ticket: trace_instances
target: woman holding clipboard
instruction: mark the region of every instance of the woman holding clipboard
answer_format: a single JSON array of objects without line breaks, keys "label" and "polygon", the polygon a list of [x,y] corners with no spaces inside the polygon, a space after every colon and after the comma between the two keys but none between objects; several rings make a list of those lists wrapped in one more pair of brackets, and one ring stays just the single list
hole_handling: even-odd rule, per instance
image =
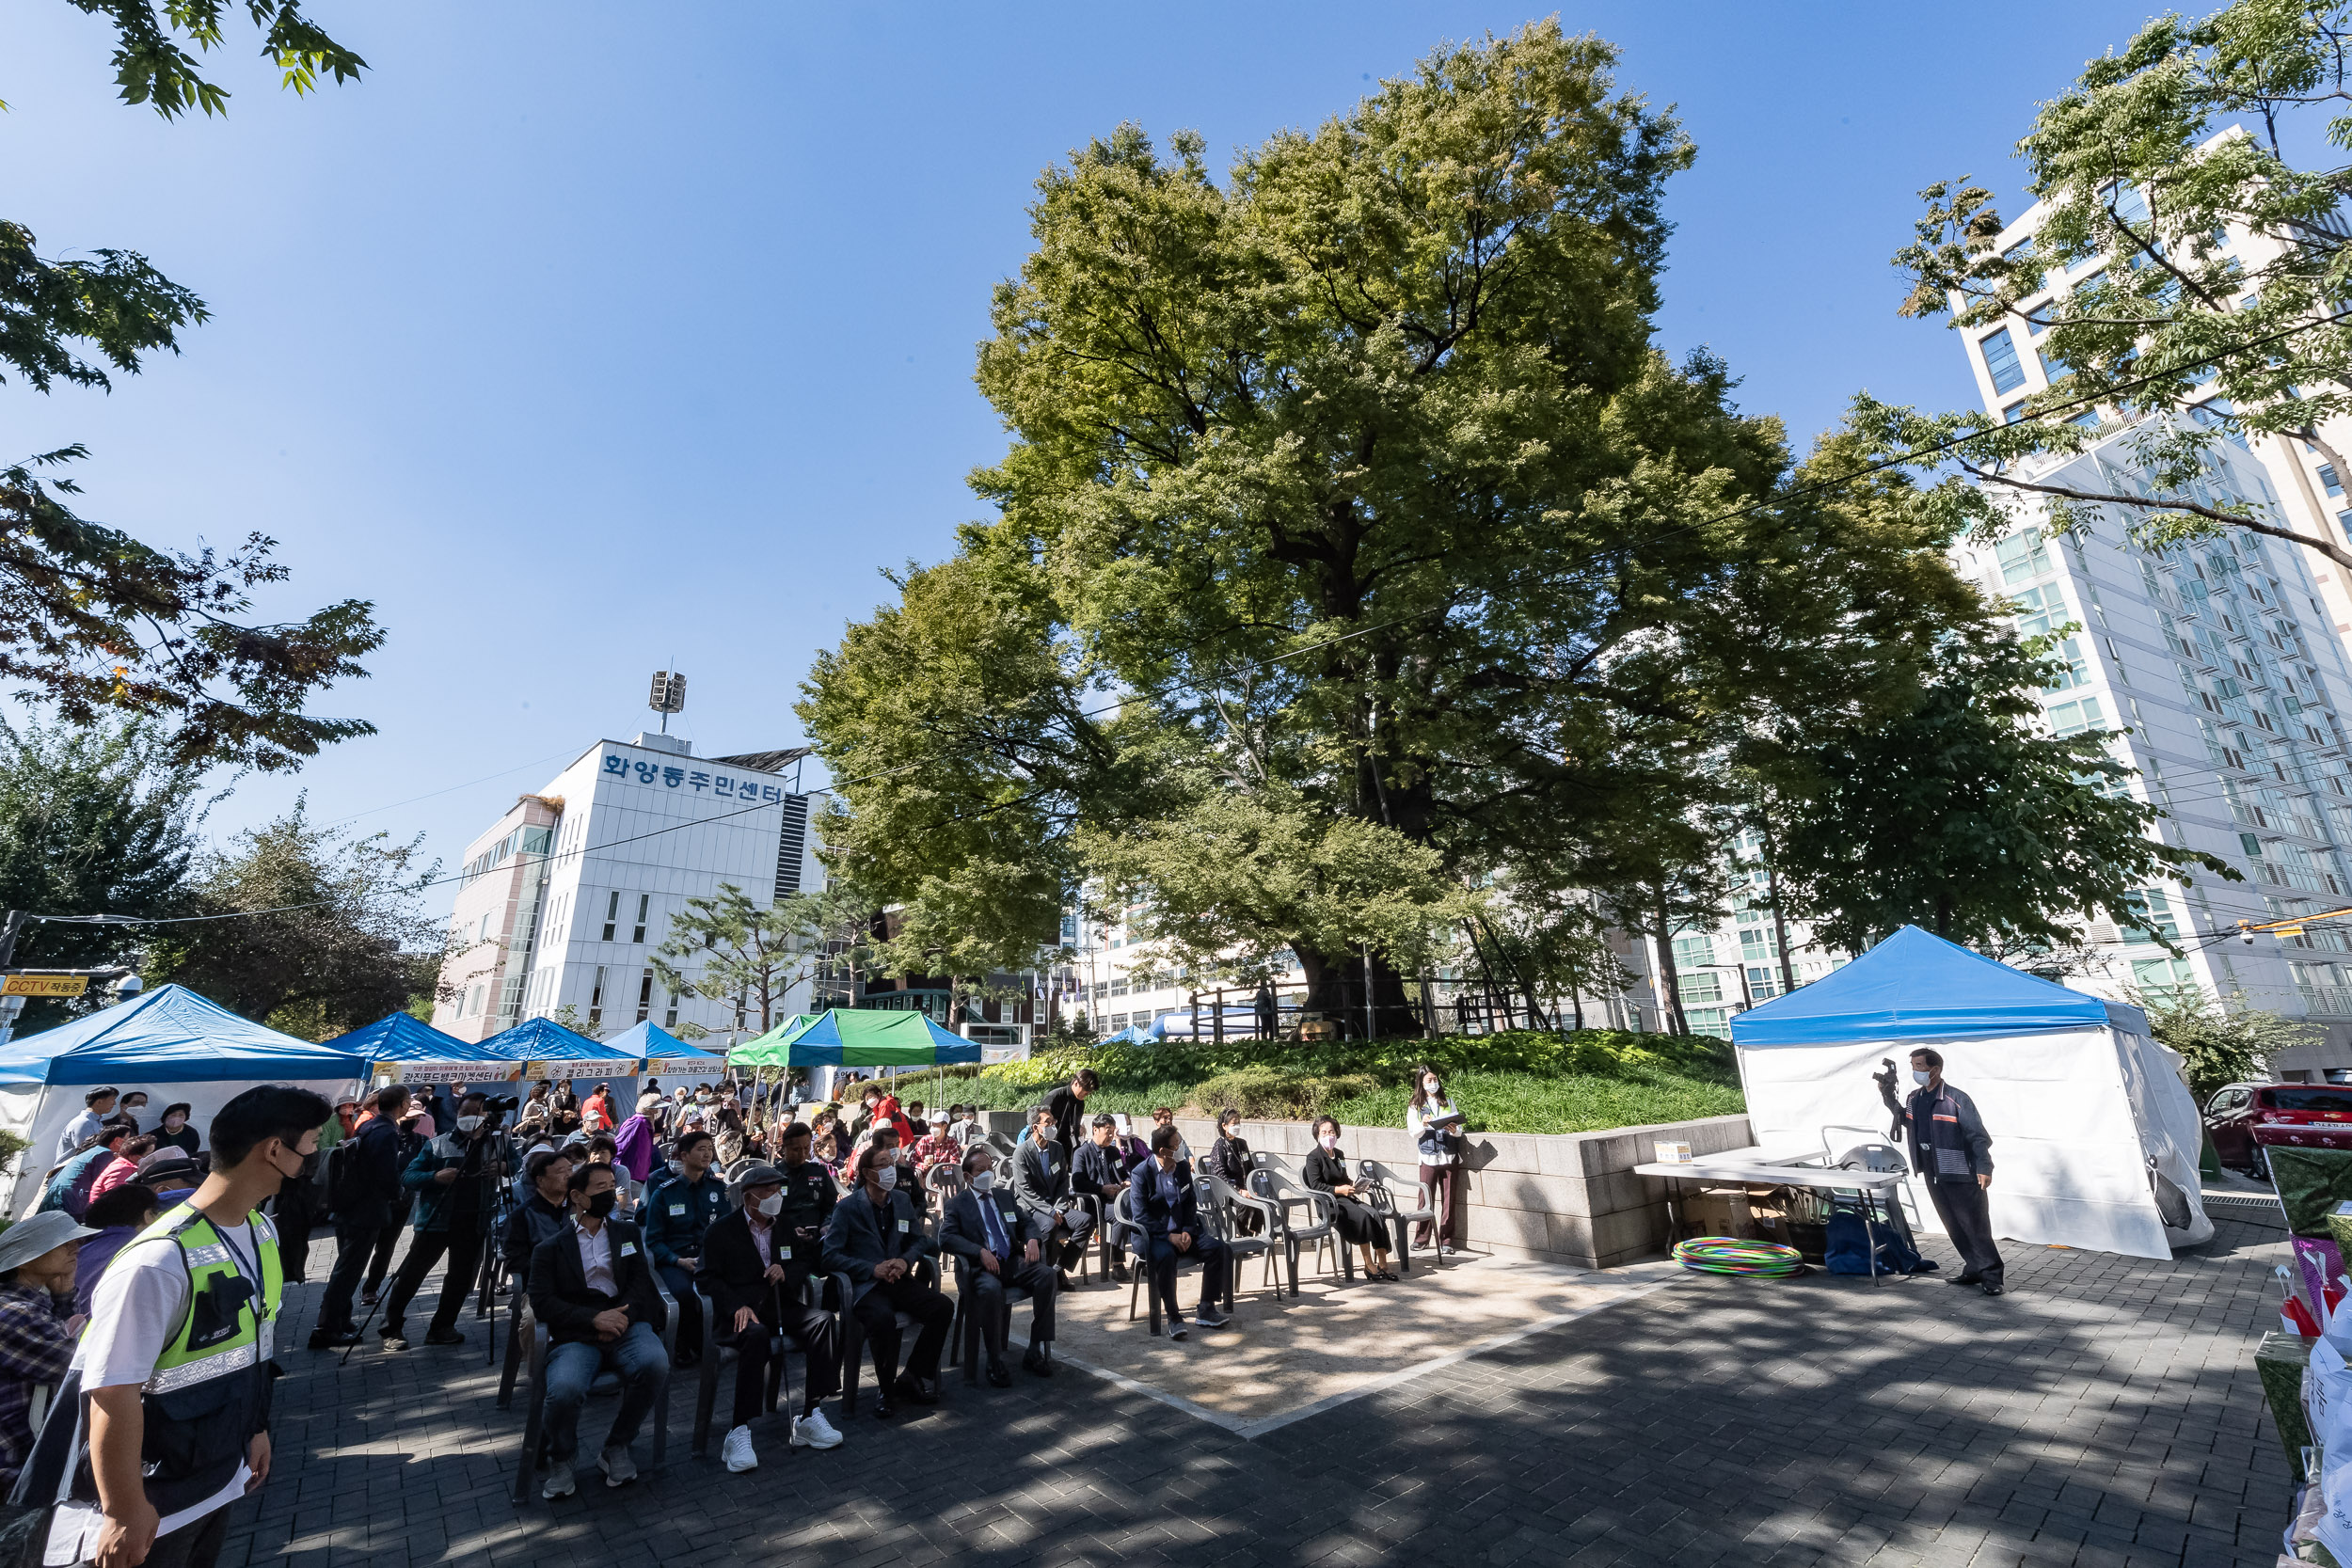
[{"label": "woman holding clipboard", "polygon": [[[1436,1213],[1434,1227],[1438,1256],[1458,1251],[1454,1235],[1456,1180],[1461,1164],[1463,1116],[1444,1094],[1441,1077],[1435,1068],[1422,1068],[1415,1073],[1415,1085],[1406,1113],[1406,1132],[1416,1141],[1420,1163],[1419,1180],[1429,1190]],[[1425,1250],[1431,1243],[1433,1222],[1423,1221],[1413,1244]]]}]

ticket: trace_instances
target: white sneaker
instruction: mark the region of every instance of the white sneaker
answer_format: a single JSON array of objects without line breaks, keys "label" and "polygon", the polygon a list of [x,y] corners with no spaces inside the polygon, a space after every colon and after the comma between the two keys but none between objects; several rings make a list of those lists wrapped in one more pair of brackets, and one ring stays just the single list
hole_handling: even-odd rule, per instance
[{"label": "white sneaker", "polygon": [[576,1491],[576,1482],[573,1465],[567,1462],[558,1462],[550,1466],[541,1493],[543,1499],[551,1500],[570,1496]]},{"label": "white sneaker", "polygon": [[608,1487],[620,1487],[637,1479],[639,1473],[626,1445],[604,1449],[597,1464],[605,1475]]},{"label": "white sneaker", "polygon": [[737,1426],[726,1433],[723,1446],[723,1456],[727,1469],[732,1473],[740,1473],[756,1468],[758,1461],[748,1426]]},{"label": "white sneaker", "polygon": [[842,1434],[831,1424],[819,1410],[793,1420],[788,1440],[789,1446],[825,1449],[839,1446],[843,1440]]}]

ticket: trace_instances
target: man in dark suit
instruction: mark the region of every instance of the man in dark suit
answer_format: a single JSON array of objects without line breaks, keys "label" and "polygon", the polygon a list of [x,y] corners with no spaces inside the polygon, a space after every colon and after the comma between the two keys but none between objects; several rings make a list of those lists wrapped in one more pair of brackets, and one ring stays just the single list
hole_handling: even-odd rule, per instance
[{"label": "man in dark suit", "polygon": [[1194,1322],[1207,1330],[1224,1326],[1227,1321],[1213,1304],[1222,1295],[1229,1255],[1221,1241],[1207,1232],[1198,1207],[1190,1165],[1176,1157],[1181,1136],[1172,1123],[1155,1129],[1151,1141],[1152,1157],[1137,1165],[1130,1177],[1130,1211],[1146,1233],[1149,1288],[1161,1299],[1171,1338],[1186,1338],[1188,1325],[1177,1303],[1177,1273],[1180,1258],[1191,1255],[1201,1261],[1201,1295]]},{"label": "man in dark suit", "polygon": [[396,1201],[405,1196],[400,1180],[405,1160],[398,1119],[409,1112],[411,1094],[404,1085],[390,1085],[375,1092],[370,1112],[358,1124],[351,1137],[329,1157],[330,1202],[337,1239],[337,1256],[309,1343],[313,1351],[358,1344],[360,1335],[352,1319],[354,1296],[388,1227],[397,1235]]},{"label": "man in dark suit", "polygon": [[1031,1135],[1020,1147],[1014,1162],[1014,1185],[1018,1203],[1031,1222],[1031,1234],[1039,1238],[1046,1254],[1062,1276],[1057,1281],[1062,1290],[1073,1288],[1066,1273],[1083,1255],[1095,1226],[1093,1214],[1078,1203],[1073,1185],[1072,1167],[1051,1112],[1043,1106],[1031,1110]]},{"label": "man in dark suit", "polygon": [[534,1251],[530,1271],[530,1299],[534,1317],[548,1327],[552,1343],[547,1360],[546,1426],[551,1465],[541,1493],[548,1500],[572,1494],[580,1410],[595,1379],[603,1370],[616,1371],[624,1384],[620,1404],[598,1462],[610,1488],[625,1484],[638,1475],[628,1448],[658,1398],[665,1396],[670,1364],[660,1335],[667,1313],[637,1226],[612,1219],[618,1180],[612,1166],[594,1163],[577,1165],[567,1184],[572,1223]]},{"label": "man in dark suit", "polygon": [[[788,1446],[830,1449],[843,1440],[818,1407],[838,1390],[841,1366],[838,1332],[833,1315],[804,1304],[804,1287],[818,1262],[816,1230],[797,1227],[787,1206],[791,1172],[757,1164],[739,1176],[742,1207],[713,1223],[704,1239],[702,1284],[713,1297],[714,1337],[733,1343],[738,1358],[733,1422],[722,1448],[728,1470],[739,1473],[757,1466],[749,1423],[760,1415],[772,1337],[778,1335],[802,1346],[806,1359],[803,1411],[791,1423]],[[803,1169],[822,1174],[822,1167],[806,1164],[807,1129],[796,1124],[785,1140],[787,1149],[797,1142]]]},{"label": "man in dark suit", "polygon": [[[824,1238],[823,1259],[827,1272],[848,1275],[853,1311],[869,1343],[882,1399],[875,1414],[885,1418],[897,1414],[898,1399],[929,1405],[937,1402],[939,1363],[954,1314],[952,1303],[917,1275],[916,1266],[935,1252],[907,1195],[898,1192],[895,1152],[871,1144],[857,1158],[858,1187],[835,1205]],[[895,1316],[905,1311],[921,1329],[902,1376],[898,1375],[899,1333]]]},{"label": "man in dark suit", "polygon": [[1054,1297],[1058,1287],[1057,1273],[1043,1260],[1036,1219],[997,1179],[994,1149],[981,1143],[966,1151],[961,1164],[966,1187],[946,1203],[940,1236],[941,1246],[959,1259],[959,1293],[966,1298],[987,1349],[990,1384],[1002,1388],[1011,1382],[1002,1357],[1009,1338],[1008,1286],[1028,1291],[1032,1304],[1031,1338],[1023,1365],[1036,1376],[1051,1376],[1050,1347],[1054,1338]]}]

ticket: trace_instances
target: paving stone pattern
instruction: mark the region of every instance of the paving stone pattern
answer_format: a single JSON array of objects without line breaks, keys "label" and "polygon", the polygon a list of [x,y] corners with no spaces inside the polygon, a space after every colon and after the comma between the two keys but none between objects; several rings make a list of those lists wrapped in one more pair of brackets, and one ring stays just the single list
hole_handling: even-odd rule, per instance
[{"label": "paving stone pattern", "polygon": [[[475,1319],[470,1351],[423,1348],[420,1299],[417,1349],[394,1357],[365,1346],[348,1363],[294,1348],[278,1396],[276,1472],[261,1497],[238,1504],[224,1563],[714,1568],[800,1560],[831,1568],[1279,1564],[1877,1565],[2190,1565],[2274,1562],[2292,1488],[2250,1366],[2254,1340],[2275,1318],[2268,1269],[2285,1257],[2283,1230],[2233,1218],[2209,1245],[2168,1263],[2012,1246],[2009,1295],[1997,1301],[1938,1282],[1756,1281],[1699,1276],[1248,1441],[1071,1370],[1001,1392],[950,1379],[943,1404],[887,1424],[861,1413],[832,1453],[787,1449],[780,1419],[756,1428],[762,1465],[742,1477],[688,1454],[693,1376],[674,1379],[671,1461],[628,1488],[608,1491],[590,1468],[574,1498],[516,1510],[509,1499],[520,1415],[499,1412]],[[298,1348],[321,1287],[295,1290],[289,1339]],[[593,1399],[582,1420],[582,1447],[594,1451],[612,1405]]]}]

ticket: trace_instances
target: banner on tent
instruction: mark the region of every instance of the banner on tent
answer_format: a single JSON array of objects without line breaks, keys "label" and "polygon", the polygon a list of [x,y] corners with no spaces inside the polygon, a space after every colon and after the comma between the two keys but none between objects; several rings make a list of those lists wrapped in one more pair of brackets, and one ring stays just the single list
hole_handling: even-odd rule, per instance
[{"label": "banner on tent", "polygon": [[531,1060],[519,1064],[519,1076],[535,1081],[575,1080],[589,1082],[641,1076],[642,1064],[639,1059],[615,1057]]},{"label": "banner on tent", "polygon": [[699,1067],[709,1065],[701,1057],[647,1057],[643,1063],[644,1071],[649,1075],[690,1074]]},{"label": "banner on tent", "polygon": [[478,1059],[443,1061],[405,1059],[373,1062],[370,1069],[373,1080],[384,1084],[412,1082],[432,1084],[453,1082],[470,1084],[516,1081],[520,1075],[523,1064],[488,1062]]}]

